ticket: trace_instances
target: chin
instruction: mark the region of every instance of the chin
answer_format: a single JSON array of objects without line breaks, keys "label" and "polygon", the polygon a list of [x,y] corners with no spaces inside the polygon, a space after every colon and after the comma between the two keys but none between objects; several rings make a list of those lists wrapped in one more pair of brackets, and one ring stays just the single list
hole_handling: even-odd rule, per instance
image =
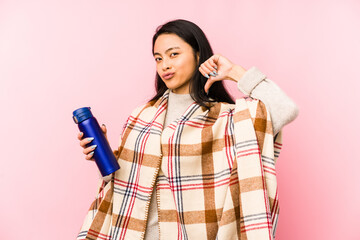
[{"label": "chin", "polygon": [[180,81],[180,83],[176,81],[173,80],[175,79],[171,79],[169,80],[164,80],[164,82],[168,89],[174,90],[179,89],[183,87],[187,84],[189,83],[187,82],[185,82],[181,83]]},{"label": "chin", "polygon": [[175,84],[167,83],[165,81],[165,86],[166,84],[167,88],[171,89],[175,89],[180,87],[181,85],[180,86]]}]

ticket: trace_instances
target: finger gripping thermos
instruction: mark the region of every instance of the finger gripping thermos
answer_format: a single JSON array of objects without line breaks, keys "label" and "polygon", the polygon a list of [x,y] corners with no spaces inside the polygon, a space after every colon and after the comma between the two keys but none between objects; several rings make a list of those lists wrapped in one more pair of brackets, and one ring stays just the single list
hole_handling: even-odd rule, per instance
[{"label": "finger gripping thermos", "polygon": [[87,144],[86,147],[93,145],[97,145],[97,147],[95,148],[93,157],[103,177],[104,176],[108,175],[121,168],[120,167],[114,154],[105,136],[100,127],[98,122],[91,112],[89,107],[85,107],[77,109],[73,113],[73,118],[74,122],[78,125],[79,130],[84,133],[83,137],[86,138],[90,137],[94,137],[93,141]]}]

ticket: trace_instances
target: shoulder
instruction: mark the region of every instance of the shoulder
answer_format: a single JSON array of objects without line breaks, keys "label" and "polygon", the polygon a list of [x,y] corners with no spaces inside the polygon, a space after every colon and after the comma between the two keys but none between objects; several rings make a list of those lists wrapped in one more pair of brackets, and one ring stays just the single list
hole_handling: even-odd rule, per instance
[{"label": "shoulder", "polygon": [[263,102],[259,99],[252,97],[248,96],[244,96],[244,97],[236,99],[234,104],[225,102],[217,102],[214,106],[215,108],[215,105],[219,105],[218,108],[220,108],[220,112],[223,112],[231,110],[231,111],[235,110],[235,111],[239,110],[243,110],[245,108],[253,109],[257,109],[259,107],[263,109],[266,109],[264,102]]},{"label": "shoulder", "polygon": [[158,106],[159,108],[160,101],[158,98],[157,100],[149,101],[141,104],[135,107],[131,112],[128,118],[128,120],[132,120],[136,119],[141,115],[144,121],[145,120],[149,118],[149,117],[152,118],[157,109]]},{"label": "shoulder", "polygon": [[237,121],[249,118],[254,119],[264,119],[270,120],[270,116],[269,112],[264,103],[259,99],[253,97],[247,96],[240,98],[236,99],[236,100],[235,104],[225,103],[227,102],[220,102],[213,106],[219,105],[217,107],[219,112],[219,116],[233,115],[236,118],[233,120]]}]

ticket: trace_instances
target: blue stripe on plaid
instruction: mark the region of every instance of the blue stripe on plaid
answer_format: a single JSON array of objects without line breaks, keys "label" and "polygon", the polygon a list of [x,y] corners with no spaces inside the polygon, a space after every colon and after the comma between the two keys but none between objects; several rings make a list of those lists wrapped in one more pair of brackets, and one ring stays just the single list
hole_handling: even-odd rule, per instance
[{"label": "blue stripe on plaid", "polygon": [[236,149],[242,148],[244,147],[255,146],[259,145],[257,144],[257,140],[245,140],[247,141],[240,142],[235,145],[236,147]]},{"label": "blue stripe on plaid", "polygon": [[216,119],[212,117],[210,117],[206,115],[208,111],[207,111],[203,113],[205,115],[200,115],[196,117],[192,118],[195,120],[196,120],[204,121],[205,125],[207,123],[212,123],[216,122],[217,119]]},{"label": "blue stripe on plaid", "polygon": [[80,231],[77,237],[78,240],[83,239],[85,239],[86,236],[88,231],[82,231],[81,233]]},{"label": "blue stripe on plaid", "polygon": [[236,157],[236,150],[234,147],[235,141],[234,126],[233,117],[234,109],[232,110],[230,110],[228,114],[228,119],[227,126],[228,124],[227,131],[229,137],[230,143],[228,147],[230,151],[229,157],[230,159],[230,168],[234,167],[233,166],[233,163]]},{"label": "blue stripe on plaid", "polygon": [[275,166],[275,163],[273,158],[267,157],[263,155],[262,154],[262,158],[263,162],[270,164],[274,166]]},{"label": "blue stripe on plaid", "polygon": [[271,222],[271,213],[267,212],[268,213],[253,214],[247,215],[240,218],[241,219],[240,222],[245,222],[247,223],[253,221],[265,219],[268,220],[270,219]]},{"label": "blue stripe on plaid", "polygon": [[275,214],[273,226],[273,237],[275,240],[275,236],[278,220],[278,214]]},{"label": "blue stripe on plaid", "polygon": [[[135,124],[135,126],[132,126],[132,129],[136,131],[140,132],[144,130],[144,126],[139,124]],[[160,135],[162,134],[161,130],[151,129],[149,130],[151,134]]]},{"label": "blue stripe on plaid", "polygon": [[[234,146],[235,142],[236,142],[235,138],[234,125],[233,115],[235,110],[233,109],[234,110],[230,111],[229,115],[229,119],[230,123],[229,126],[229,130],[231,138],[232,144],[231,142],[231,146]],[[236,155],[236,149],[233,147],[232,148],[233,152],[232,153],[233,159],[232,163],[233,163],[235,158],[234,158]]]},{"label": "blue stripe on plaid", "polygon": [[[175,178],[171,177],[173,179],[169,179],[171,182],[172,187],[175,181],[175,186],[180,188],[180,191],[175,191],[172,193],[176,195],[177,203],[177,207],[179,215],[180,225],[181,230],[183,235],[183,240],[187,240],[188,238],[186,231],[184,219],[183,202],[181,182],[182,181],[181,177],[180,166],[180,137],[184,128],[184,126],[183,122],[187,121],[200,106],[194,102],[185,112],[182,116],[181,116],[174,133],[175,139],[175,141],[173,140],[172,144],[174,148],[175,154],[174,152],[175,157],[172,157],[171,161],[174,161],[175,168],[173,173],[177,174]],[[169,139],[173,139],[173,136],[172,138]]]},{"label": "blue stripe on plaid", "polygon": [[[150,198],[146,195],[144,195],[137,192],[134,192],[135,196],[134,197],[138,199],[144,201],[146,201]],[[114,192],[117,193],[122,194],[120,195],[125,195],[126,193],[126,189],[119,189],[121,188],[114,187]]]}]

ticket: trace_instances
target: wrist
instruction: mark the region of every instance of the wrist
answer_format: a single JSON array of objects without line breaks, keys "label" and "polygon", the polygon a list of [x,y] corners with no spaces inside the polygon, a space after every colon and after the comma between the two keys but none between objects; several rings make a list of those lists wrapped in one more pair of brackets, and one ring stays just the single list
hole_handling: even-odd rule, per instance
[{"label": "wrist", "polygon": [[238,82],[244,74],[246,71],[247,70],[242,67],[238,65],[233,65],[233,66],[230,71],[228,75],[228,78],[233,81]]}]

